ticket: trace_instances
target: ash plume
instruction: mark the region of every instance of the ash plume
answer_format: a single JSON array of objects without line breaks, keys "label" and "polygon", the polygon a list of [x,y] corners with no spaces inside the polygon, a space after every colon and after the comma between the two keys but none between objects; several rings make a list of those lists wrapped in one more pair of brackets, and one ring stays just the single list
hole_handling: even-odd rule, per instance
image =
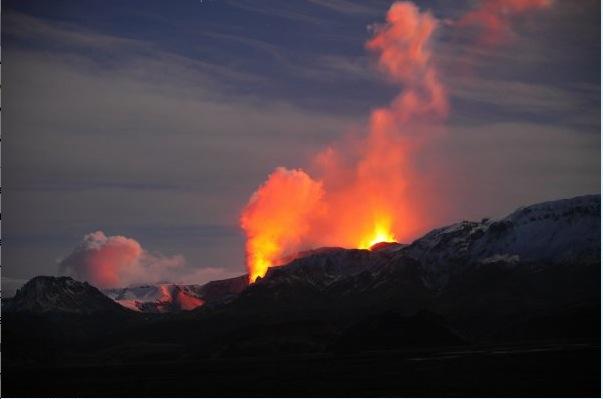
[{"label": "ash plume", "polygon": [[[316,172],[313,177],[301,170],[291,171],[279,167],[254,194],[242,214],[241,224],[247,235],[247,257],[251,280],[264,274],[268,266],[277,264],[287,253],[318,245],[332,245],[368,248],[376,240],[393,240],[407,237],[420,229],[421,207],[411,191],[420,189],[412,184],[416,176],[412,156],[423,139],[411,129],[414,124],[418,131],[445,118],[448,112],[447,96],[432,60],[430,40],[439,22],[428,12],[422,12],[411,2],[396,2],[388,12],[385,24],[373,26],[374,34],[365,47],[377,56],[377,65],[387,78],[401,87],[401,91],[389,106],[375,109],[371,114],[363,136],[336,143],[317,155],[312,166]],[[284,176],[297,176],[293,180]]]},{"label": "ash plume", "polygon": [[[291,254],[316,246],[334,246],[368,248],[379,241],[408,241],[434,224],[447,205],[441,200],[450,196],[440,182],[452,179],[445,167],[430,152],[430,147],[445,131],[443,124],[450,110],[447,92],[434,61],[431,42],[440,22],[428,11],[423,12],[410,1],[394,2],[387,13],[385,23],[372,26],[373,34],[365,46],[376,58],[376,66],[390,82],[400,87],[400,92],[389,105],[373,109],[360,135],[345,137],[314,156],[308,171],[278,167],[251,197],[241,216],[241,226],[247,235],[246,252],[250,282],[265,274],[268,267],[278,265]],[[525,12],[550,6],[550,0],[485,0],[450,26],[459,29],[476,26],[480,33],[476,46],[501,44],[507,36],[512,18]]]}]

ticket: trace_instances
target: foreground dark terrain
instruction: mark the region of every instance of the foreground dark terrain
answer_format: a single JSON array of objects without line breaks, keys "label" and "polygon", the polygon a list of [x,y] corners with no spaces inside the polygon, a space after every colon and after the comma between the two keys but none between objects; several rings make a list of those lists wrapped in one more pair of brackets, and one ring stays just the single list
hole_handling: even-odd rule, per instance
[{"label": "foreground dark terrain", "polygon": [[[438,229],[409,245],[383,244],[371,251],[325,248],[305,253],[285,266],[271,269],[264,278],[247,287],[241,278],[200,286],[169,287],[179,295],[196,295],[201,306],[191,311],[179,311],[175,304],[143,303],[132,298],[139,290],[104,293],[89,285],[68,278],[40,277],[30,280],[12,299],[3,301],[2,339],[3,364],[2,389],[3,396],[532,396],[600,396],[600,196],[588,196],[525,207],[503,219],[464,222]],[[130,309],[118,305],[127,299]]]},{"label": "foreground dark terrain", "polygon": [[51,392],[56,396],[311,396],[391,396],[398,395],[423,396],[598,396],[600,391],[600,346],[586,344],[543,344],[536,345],[487,347],[464,347],[446,350],[427,350],[408,353],[392,351],[345,355],[298,355],[275,357],[208,359],[193,361],[163,361],[141,359],[137,362],[108,366],[64,366],[9,369],[3,373],[3,391],[6,396],[46,396]]}]

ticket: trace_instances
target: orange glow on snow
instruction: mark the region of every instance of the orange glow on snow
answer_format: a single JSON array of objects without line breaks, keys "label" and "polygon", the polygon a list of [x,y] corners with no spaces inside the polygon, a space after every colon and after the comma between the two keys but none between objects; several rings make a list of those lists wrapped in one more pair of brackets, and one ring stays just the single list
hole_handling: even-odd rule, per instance
[{"label": "orange glow on snow", "polygon": [[174,301],[180,304],[180,308],[183,310],[192,310],[203,305],[205,303],[202,299],[189,295],[183,291],[179,291]]}]

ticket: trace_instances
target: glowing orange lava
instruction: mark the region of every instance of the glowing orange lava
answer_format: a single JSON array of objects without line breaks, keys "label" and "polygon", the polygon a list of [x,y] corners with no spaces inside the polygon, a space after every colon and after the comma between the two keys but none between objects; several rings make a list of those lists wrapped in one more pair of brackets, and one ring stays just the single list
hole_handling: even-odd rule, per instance
[{"label": "glowing orange lava", "polygon": [[396,240],[395,236],[391,231],[389,226],[385,223],[378,223],[375,227],[374,231],[371,235],[364,238],[360,241],[357,247],[360,249],[369,249],[376,244],[383,242],[395,242]]}]

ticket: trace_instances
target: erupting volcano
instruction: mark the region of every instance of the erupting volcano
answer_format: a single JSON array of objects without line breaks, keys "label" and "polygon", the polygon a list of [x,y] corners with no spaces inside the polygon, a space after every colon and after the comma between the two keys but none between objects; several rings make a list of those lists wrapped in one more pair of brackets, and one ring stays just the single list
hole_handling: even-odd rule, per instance
[{"label": "erupting volcano", "polygon": [[[373,26],[366,48],[376,56],[377,67],[392,83],[400,86],[401,90],[388,106],[374,109],[360,135],[338,141],[316,155],[310,165],[311,174],[299,169],[277,168],[251,197],[241,216],[241,226],[247,235],[246,252],[250,283],[264,275],[270,266],[277,266],[293,254],[312,247],[327,246],[368,249],[380,242],[405,241],[413,238],[433,225],[434,209],[441,208],[442,188],[426,174],[433,173],[419,157],[441,131],[441,122],[448,116],[449,106],[447,93],[434,64],[430,42],[439,24],[430,12],[422,12],[411,2],[396,2],[390,7],[384,24]],[[470,14],[470,23],[462,19],[455,26],[471,25],[485,30],[494,15],[500,29],[508,21],[507,0],[490,1]],[[521,1],[513,0],[513,15],[523,11],[546,6],[548,2],[543,1],[529,7],[519,7]],[[476,23],[482,17],[484,24]]]},{"label": "erupting volcano", "polygon": [[397,2],[388,11],[386,24],[374,27],[374,35],[366,44],[367,49],[376,54],[378,66],[391,81],[401,86],[402,90],[389,106],[373,110],[365,130],[366,136],[337,143],[317,155],[313,161],[314,177],[303,171],[277,168],[251,198],[241,217],[241,224],[247,235],[247,259],[250,281],[264,275],[270,266],[278,265],[284,256],[314,246],[335,246],[369,248],[378,242],[409,238],[424,226],[422,219],[423,208],[411,192],[414,173],[411,153],[422,144],[418,134],[405,134],[420,125],[424,127],[447,116],[448,105],[444,88],[433,65],[429,41],[437,25],[436,19],[428,12],[421,13],[413,3]]},{"label": "erupting volcano", "polygon": [[594,397],[601,392],[601,158],[600,1],[542,0],[381,1],[339,0],[148,1],[141,13],[141,2],[61,0],[58,8],[43,0],[5,0],[2,5],[5,105],[9,150],[5,152],[5,247],[0,290],[3,391],[6,397],[362,397],[460,397],[474,394],[486,397]]}]

